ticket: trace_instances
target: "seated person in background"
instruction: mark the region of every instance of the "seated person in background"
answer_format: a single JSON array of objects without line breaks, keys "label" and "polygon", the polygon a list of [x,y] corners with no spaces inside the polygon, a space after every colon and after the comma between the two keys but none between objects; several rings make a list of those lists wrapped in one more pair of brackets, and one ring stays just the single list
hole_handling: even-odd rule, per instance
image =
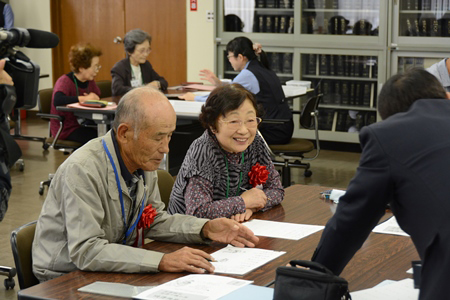
[{"label": "seated person in background", "polygon": [[112,82],[112,96],[119,96],[123,95],[132,89],[139,86],[149,85],[162,90],[166,90],[168,86],[168,82],[155,71],[147,58],[151,51],[151,36],[146,32],[140,29],[135,29],[130,31],[125,35],[124,42],[124,46],[127,57],[116,63],[111,70]]},{"label": "seated person in background", "polygon": [[450,59],[446,58],[434,64],[428,68],[426,70],[435,76],[446,90],[448,92],[450,92]]},{"label": "seated person in background", "polygon": [[384,121],[362,128],[360,135],[362,150],[360,165],[345,194],[341,197],[335,213],[326,226],[312,260],[321,263],[336,274],[340,274],[353,255],[362,245],[371,231],[385,213],[386,204],[390,205],[401,228],[410,235],[423,262],[421,276],[420,299],[448,299],[448,278],[450,278],[450,203],[449,199],[450,189],[447,173],[450,168],[450,143],[447,137],[450,136],[450,103],[443,88],[436,78],[423,69],[414,68],[403,73],[399,73],[390,78],[383,86],[378,98],[378,111]]},{"label": "seated person in background", "polygon": [[[202,124],[206,129],[203,135],[192,143],[187,153],[176,179],[171,195],[168,210],[172,214],[179,213],[208,218],[214,218],[227,217],[242,222],[249,219],[254,212],[268,209],[282,201],[284,196],[284,190],[281,184],[279,173],[275,169],[265,144],[261,137],[257,134],[258,126],[261,120],[254,96],[239,84],[232,84],[219,87],[212,91],[205,104],[202,108],[202,112],[199,118]],[[255,182],[254,178],[259,175],[262,182]],[[261,173],[254,170],[259,164]],[[261,189],[253,186],[261,184]]]},{"label": "seated person in background", "polygon": [[[100,90],[94,81],[94,79],[101,67],[99,63],[99,58],[102,54],[101,50],[89,44],[84,45],[76,45],[71,47],[69,54],[69,61],[72,72],[61,76],[56,82],[53,91],[51,113],[64,117],[64,127],[58,139],[75,141],[83,144],[98,136],[95,128],[81,126],[78,121],[76,116],[70,112],[64,112],[56,110],[56,106],[62,106],[73,103],[84,102],[90,100],[99,100],[100,96]],[[50,119],[50,127],[52,136],[55,137],[60,127],[59,121],[55,119]]]},{"label": "seated person in background", "polygon": [[211,240],[242,247],[246,246],[253,247],[258,240],[248,228],[235,221],[223,218],[214,220],[202,219],[184,215],[170,215],[165,212],[158,188],[156,171],[168,149],[169,142],[176,125],[176,116],[172,106],[166,97],[154,88],[143,87],[131,90],[122,98],[117,108],[112,130],[104,136],[93,140],[77,150],[59,167],[54,177],[37,223],[32,252],[33,272],[40,281],[48,280],[78,269],[87,271],[141,273],[162,271],[203,273],[215,271],[208,260],[212,257],[203,251],[186,247],[171,253],[166,254],[139,248],[144,238],[181,243],[202,243]]},{"label": "seated person in background", "polygon": [[[229,61],[235,71],[241,71],[233,80],[233,83],[238,83],[255,95],[257,102],[262,105],[264,109],[264,113],[263,117],[269,119],[284,119],[290,121],[283,124],[262,124],[259,130],[268,144],[288,144],[292,136],[294,127],[292,117],[292,113],[288,105],[285,101],[285,96],[280,81],[275,72],[270,69],[266,54],[261,49],[261,45],[257,44],[253,45],[252,41],[245,37],[237,37],[229,42],[226,47]],[[221,85],[221,81],[209,70],[202,70],[199,75],[203,76],[202,80],[207,80],[217,86]],[[191,101],[205,101],[207,97],[195,96],[191,92],[179,97]]]}]

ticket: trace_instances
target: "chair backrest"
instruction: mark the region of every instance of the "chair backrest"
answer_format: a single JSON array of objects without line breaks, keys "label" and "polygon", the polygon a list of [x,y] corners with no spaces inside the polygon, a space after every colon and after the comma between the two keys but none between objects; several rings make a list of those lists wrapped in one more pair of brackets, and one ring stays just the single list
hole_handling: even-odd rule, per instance
[{"label": "chair backrest", "polygon": [[110,80],[103,80],[101,81],[96,81],[96,83],[100,90],[101,94],[101,98],[105,98],[113,96],[112,95],[112,88],[111,90],[112,81]]},{"label": "chair backrest", "polygon": [[169,203],[171,191],[174,184],[174,179],[170,173],[165,170],[157,170],[158,178],[158,185],[161,197],[162,202],[164,203],[166,208],[167,208]]},{"label": "chair backrest", "polygon": [[52,100],[53,88],[46,88],[48,89],[43,89],[39,91],[39,99],[38,103],[39,107],[39,112],[41,113],[50,114],[51,112],[51,104]]},{"label": "chair backrest", "polygon": [[310,129],[314,128],[314,118],[311,114],[312,112],[316,112],[320,101],[323,95],[319,94],[314,96],[309,99],[303,108],[303,109],[300,116],[300,125],[306,129]]},{"label": "chair backrest", "polygon": [[32,268],[32,246],[34,238],[35,230],[37,221],[33,221],[18,228],[11,233],[11,245],[19,282],[20,289],[24,289],[30,287],[39,283],[38,279],[34,276]]}]

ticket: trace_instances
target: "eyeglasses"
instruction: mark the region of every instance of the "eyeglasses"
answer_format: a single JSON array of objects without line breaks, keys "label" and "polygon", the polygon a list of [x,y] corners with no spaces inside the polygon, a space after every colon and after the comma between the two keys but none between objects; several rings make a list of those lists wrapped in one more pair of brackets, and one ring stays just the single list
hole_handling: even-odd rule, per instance
[{"label": "eyeglasses", "polygon": [[241,128],[243,124],[249,129],[253,129],[258,127],[257,126],[262,122],[262,119],[258,117],[254,117],[256,118],[250,118],[245,121],[239,120],[238,119],[226,121],[218,121],[226,124],[227,128],[233,130],[237,130]]},{"label": "eyeglasses", "polygon": [[233,55],[228,55],[227,57],[228,61],[231,57],[236,57]]},{"label": "eyeglasses", "polygon": [[99,71],[100,70],[102,66],[101,65],[97,65],[92,68],[96,71]]},{"label": "eyeglasses", "polygon": [[144,54],[144,53],[148,54],[152,51],[151,48],[142,48],[136,51],[140,54]]}]

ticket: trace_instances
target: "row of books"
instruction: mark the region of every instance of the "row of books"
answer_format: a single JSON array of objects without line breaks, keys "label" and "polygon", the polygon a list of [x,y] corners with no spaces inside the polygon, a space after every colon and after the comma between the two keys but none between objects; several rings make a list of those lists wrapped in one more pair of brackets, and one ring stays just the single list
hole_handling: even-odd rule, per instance
[{"label": "row of books", "polygon": [[401,8],[405,10],[431,10],[435,11],[440,10],[445,11],[449,10],[450,6],[448,1],[444,1],[424,0],[404,0],[400,2],[402,3]]},{"label": "row of books", "polygon": [[304,67],[303,74],[310,75],[336,76],[353,77],[377,78],[378,65],[376,57],[370,56],[339,55],[309,54],[304,54],[302,57],[302,63]]},{"label": "row of books", "polygon": [[333,105],[355,106],[368,107],[376,107],[376,83],[356,81],[330,80],[317,80],[312,80],[312,86],[316,87],[316,91],[323,94],[322,104]]},{"label": "row of books", "polygon": [[[318,124],[319,130],[325,130],[329,131],[334,130],[340,132],[359,132],[362,127],[372,124],[376,122],[376,112],[366,111],[340,110],[326,109],[319,109]],[[333,128],[334,120],[336,118],[335,128]]]},{"label": "row of books", "polygon": [[302,7],[308,9],[346,9],[369,10],[378,10],[380,6],[380,0],[365,1],[355,0],[302,0]]},{"label": "row of books", "polygon": [[[293,53],[284,53],[270,52],[266,52],[267,57],[271,68],[274,72],[284,74],[292,74],[293,57]],[[225,54],[224,56],[225,67],[225,71],[234,71]]]},{"label": "row of books", "polygon": [[290,9],[294,8],[294,0],[255,0],[255,8],[278,8],[285,9],[290,8]]},{"label": "row of books", "polygon": [[398,60],[398,65],[397,72],[400,73],[405,71],[411,68],[416,67],[424,68],[424,58],[404,57],[399,57]]},{"label": "row of books", "polygon": [[289,15],[281,15],[277,16],[269,15],[260,15],[255,13],[255,16],[253,26],[253,32],[276,33],[290,33],[290,34],[294,33],[294,17]]},{"label": "row of books", "polygon": [[315,14],[307,13],[303,13],[302,22],[302,33],[313,34],[324,34],[345,35],[349,34],[356,35],[371,35],[378,36],[378,28],[373,29],[372,23],[365,19],[356,20],[354,24],[350,24],[350,21],[341,16],[333,15],[329,19],[321,17],[318,25]]},{"label": "row of books", "polygon": [[401,34],[404,36],[431,36],[446,37],[450,36],[450,16],[447,18],[438,19],[434,18],[402,18],[403,21],[400,23],[404,25],[400,29]]}]

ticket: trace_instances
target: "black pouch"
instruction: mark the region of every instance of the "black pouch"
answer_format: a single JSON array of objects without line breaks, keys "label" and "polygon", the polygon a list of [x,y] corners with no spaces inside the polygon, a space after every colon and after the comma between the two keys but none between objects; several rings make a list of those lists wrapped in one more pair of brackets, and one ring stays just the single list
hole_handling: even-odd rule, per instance
[{"label": "black pouch", "polygon": [[[277,268],[274,293],[274,300],[288,300],[292,299],[299,300],[342,300],[351,299],[348,288],[348,283],[345,279],[335,275],[328,269],[319,263],[315,262],[300,260],[294,260],[290,261],[291,267],[284,266]],[[310,269],[298,268],[296,266],[308,267]]]}]

